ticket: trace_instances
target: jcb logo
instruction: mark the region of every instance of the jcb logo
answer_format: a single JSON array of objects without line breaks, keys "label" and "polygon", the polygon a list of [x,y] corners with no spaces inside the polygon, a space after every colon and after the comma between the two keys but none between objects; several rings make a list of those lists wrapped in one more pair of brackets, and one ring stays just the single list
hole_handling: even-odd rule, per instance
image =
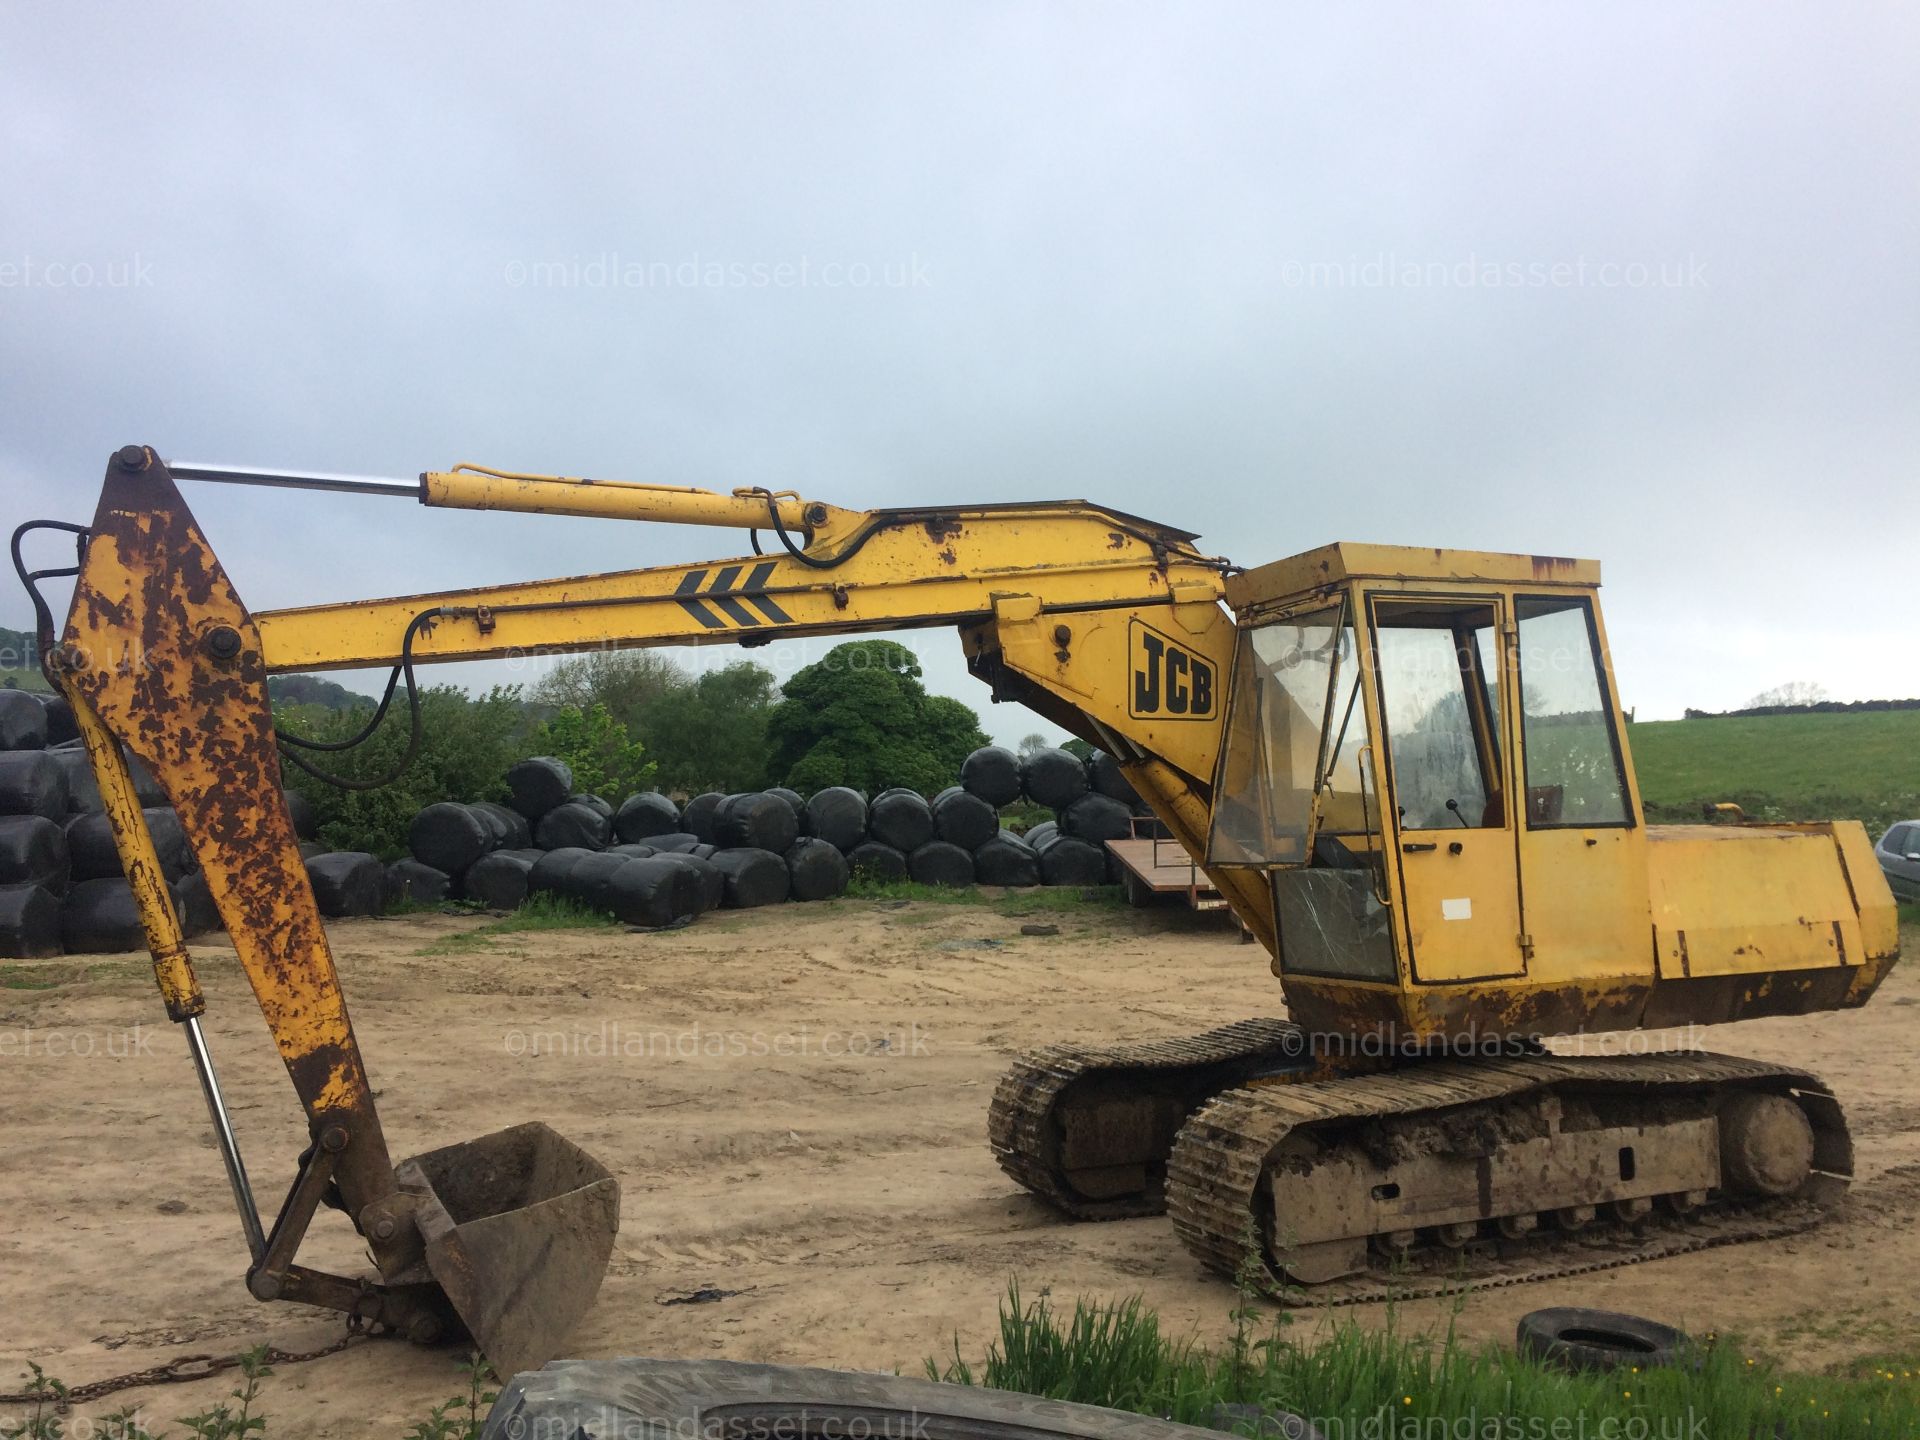
[{"label": "jcb logo", "polygon": [[1129,693],[1129,715],[1134,718],[1207,719],[1213,716],[1216,702],[1216,669],[1214,664],[1136,619],[1130,622],[1129,653],[1132,671]]}]

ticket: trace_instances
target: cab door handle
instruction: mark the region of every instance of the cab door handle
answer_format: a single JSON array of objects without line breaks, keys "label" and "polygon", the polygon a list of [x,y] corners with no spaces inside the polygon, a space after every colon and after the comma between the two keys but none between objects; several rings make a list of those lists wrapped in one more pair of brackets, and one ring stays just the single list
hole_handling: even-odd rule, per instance
[{"label": "cab door handle", "polygon": [[1404,853],[1418,853],[1435,851],[1438,847],[1436,842],[1403,842],[1402,849]]}]

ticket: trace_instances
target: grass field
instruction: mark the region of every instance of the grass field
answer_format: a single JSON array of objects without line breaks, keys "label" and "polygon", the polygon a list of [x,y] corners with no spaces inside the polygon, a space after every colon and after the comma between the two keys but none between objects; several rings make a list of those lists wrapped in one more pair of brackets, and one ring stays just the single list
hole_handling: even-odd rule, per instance
[{"label": "grass field", "polygon": [[1818,714],[1636,723],[1628,729],[1629,740],[1649,818],[1656,821],[1697,820],[1706,802],[1731,800],[1755,818],[1792,820],[1849,818],[1862,820],[1877,839],[1893,821],[1920,817],[1920,710],[1853,714]]}]

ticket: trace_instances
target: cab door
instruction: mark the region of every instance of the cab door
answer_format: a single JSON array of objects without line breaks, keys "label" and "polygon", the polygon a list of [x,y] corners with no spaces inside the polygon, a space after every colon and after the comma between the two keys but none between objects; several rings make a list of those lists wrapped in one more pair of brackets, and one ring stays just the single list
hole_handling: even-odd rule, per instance
[{"label": "cab door", "polygon": [[1513,751],[1503,698],[1501,634],[1506,615],[1502,598],[1395,594],[1369,598],[1389,824],[1388,841],[1396,850],[1398,903],[1415,981],[1441,983],[1517,976],[1525,972],[1516,818],[1507,777]]}]

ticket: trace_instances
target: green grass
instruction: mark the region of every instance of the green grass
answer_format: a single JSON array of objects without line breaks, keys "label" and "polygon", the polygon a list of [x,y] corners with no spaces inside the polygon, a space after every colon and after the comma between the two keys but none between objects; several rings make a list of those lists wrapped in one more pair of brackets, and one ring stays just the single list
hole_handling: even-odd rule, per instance
[{"label": "green grass", "polygon": [[0,668],[0,688],[11,688],[43,694],[52,693],[51,688],[42,674],[36,669],[10,668]]},{"label": "green grass", "polygon": [[1728,1340],[1703,1335],[1684,1365],[1598,1374],[1568,1373],[1523,1359],[1508,1347],[1460,1339],[1450,1325],[1438,1333],[1403,1334],[1390,1312],[1386,1328],[1368,1329],[1349,1319],[1325,1321],[1296,1337],[1283,1316],[1262,1333],[1246,1300],[1233,1313],[1234,1331],[1217,1349],[1164,1334],[1157,1317],[1135,1300],[1101,1306],[1080,1302],[1064,1317],[1045,1301],[1024,1304],[1016,1286],[1001,1306],[999,1332],[978,1368],[963,1358],[957,1337],[951,1361],[927,1361],[929,1378],[999,1388],[1210,1426],[1215,1404],[1252,1404],[1302,1413],[1331,1434],[1572,1434],[1550,1427],[1564,1417],[1586,1416],[1586,1434],[1698,1434],[1718,1440],[1920,1434],[1920,1365],[1913,1356],[1883,1356],[1846,1374],[1810,1375],[1784,1371]]},{"label": "green grass", "polygon": [[421,956],[445,955],[487,950],[492,939],[511,934],[540,931],[616,928],[620,923],[611,915],[585,907],[572,900],[549,893],[534,895],[512,914],[483,926],[437,939],[414,953]]},{"label": "green grass", "polygon": [[1754,818],[1790,820],[1859,819],[1877,838],[1894,821],[1920,817],[1920,711],[1891,711],[1859,714],[1816,714],[1636,723],[1626,732],[1650,820],[1698,820],[1704,803],[1727,800],[1740,805]]}]

